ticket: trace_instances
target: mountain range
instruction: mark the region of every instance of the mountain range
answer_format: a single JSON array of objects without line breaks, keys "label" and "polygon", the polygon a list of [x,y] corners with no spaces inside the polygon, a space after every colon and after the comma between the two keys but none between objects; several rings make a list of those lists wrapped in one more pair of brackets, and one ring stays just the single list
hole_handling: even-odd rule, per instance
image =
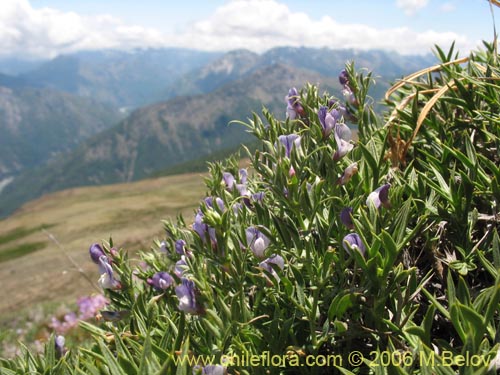
[{"label": "mountain range", "polygon": [[103,103],[117,107],[135,108],[164,99],[163,92],[176,80],[191,71],[202,67],[219,57],[221,53],[197,51],[185,49],[167,48],[163,49],[138,49],[131,52],[111,50],[79,52],[74,54],[59,56],[49,61],[44,62],[35,69],[17,76],[35,86],[42,87],[48,87],[84,97],[91,97]]},{"label": "mountain range", "polygon": [[120,120],[121,116],[117,110],[91,98],[85,98],[76,96],[63,92],[45,88],[32,88],[15,79],[4,79],[0,78],[0,181],[11,176],[17,175],[26,169],[39,166],[65,152],[72,150],[85,139],[110,127]]},{"label": "mountain range", "polygon": [[[284,98],[290,87],[301,87],[308,82],[319,84],[321,88],[336,96],[341,95],[337,77],[347,60],[356,60],[356,66],[372,70],[379,78],[372,95],[377,101],[391,82],[404,75],[435,63],[432,56],[402,56],[381,51],[357,51],[283,47],[270,50],[260,55],[244,50],[233,51],[223,54],[178,50],[143,50],[130,53],[111,51],[82,53],[60,57],[43,63],[32,71],[13,77],[0,76],[0,87],[4,81],[14,90],[38,90],[95,101],[95,105],[82,111],[90,116],[95,116],[94,123],[107,123],[102,132],[95,132],[89,138],[74,140],[79,144],[68,152],[53,158],[59,151],[55,151],[49,161],[23,171],[0,193],[0,216],[9,214],[22,203],[46,193],[70,187],[132,181],[146,177],[161,170],[204,157],[215,151],[230,149],[249,140],[242,126],[227,126],[232,119],[246,119],[254,111],[259,113],[263,105],[282,115],[286,106]],[[137,108],[121,121],[108,126],[112,119],[99,110],[98,102],[108,106]],[[51,129],[42,121],[33,121],[40,133]],[[94,129],[85,121],[77,121],[86,129]],[[33,148],[40,146],[31,138]],[[26,127],[28,133],[37,132],[33,129]]]},{"label": "mountain range", "polygon": [[[273,111],[285,113],[283,102],[289,87],[309,82],[320,84],[323,89],[331,92],[337,89],[338,84],[336,79],[321,76],[317,73],[298,69],[279,64],[275,64],[256,71],[252,75],[227,84],[210,93],[191,96],[183,96],[136,110],[132,114],[115,126],[90,138],[71,153],[55,159],[45,166],[21,175],[8,185],[0,196],[0,207],[8,209],[13,202],[28,200],[49,192],[77,186],[98,185],[137,180],[149,176],[155,172],[187,161],[206,156],[215,151],[232,148],[251,139],[241,125],[228,125],[232,119],[244,119],[251,115],[252,111],[259,111],[264,105]],[[24,190],[22,186],[30,186]]]}]

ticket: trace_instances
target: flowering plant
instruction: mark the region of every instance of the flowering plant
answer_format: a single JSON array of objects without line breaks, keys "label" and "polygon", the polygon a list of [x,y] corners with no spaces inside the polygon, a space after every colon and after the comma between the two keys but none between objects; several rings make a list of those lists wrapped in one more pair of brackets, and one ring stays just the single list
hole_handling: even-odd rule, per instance
[{"label": "flowering plant", "polygon": [[[310,85],[301,90],[291,89],[286,99],[288,117],[283,122],[265,110],[262,117],[255,115],[244,125],[261,143],[255,154],[246,150],[251,162],[248,170],[241,170],[236,157],[211,165],[206,195],[191,218],[165,222],[166,238],[141,254],[143,267],[132,267],[125,250],[111,251],[112,244],[90,248],[91,259],[100,266],[101,283],[109,300],[106,322],[99,327],[82,321],[81,326],[93,334],[94,343],[87,348],[54,349],[62,340],[48,342],[46,354],[33,361],[21,359],[0,362],[0,369],[6,373],[50,370],[54,373],[271,374],[316,374],[369,372],[378,373],[485,373],[497,365],[500,291],[500,252],[498,203],[500,199],[500,124],[499,65],[494,46],[486,45],[486,50],[453,62],[453,51],[447,54],[438,49],[442,64],[402,81],[387,92],[387,112],[383,117],[374,113],[367,98],[372,75],[357,74],[352,63],[339,75],[346,99],[340,102]],[[261,355],[266,352],[281,356],[281,362],[253,365],[233,359]],[[485,361],[463,367],[456,361],[447,366],[447,353],[454,358],[477,355]],[[351,357],[354,351],[365,360],[354,364]],[[317,361],[334,354],[335,363]],[[352,126],[357,125],[357,141],[350,132]],[[392,359],[386,364],[384,353]]]}]

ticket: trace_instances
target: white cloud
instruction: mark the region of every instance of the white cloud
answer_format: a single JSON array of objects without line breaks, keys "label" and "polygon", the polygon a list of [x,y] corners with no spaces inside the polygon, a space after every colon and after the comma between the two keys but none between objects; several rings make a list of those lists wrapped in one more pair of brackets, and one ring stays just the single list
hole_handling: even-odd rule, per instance
[{"label": "white cloud", "polygon": [[428,5],[428,0],[397,0],[396,3],[397,7],[398,7],[404,10],[405,14],[409,15],[413,15],[414,14],[419,10],[423,8]]},{"label": "white cloud", "polygon": [[2,0],[0,4],[0,55],[19,55],[35,57],[52,57],[58,54],[85,49],[122,48],[126,46],[130,48],[143,46],[145,41],[150,46],[159,46],[164,44],[164,36],[159,32],[152,29],[140,27],[129,27],[116,18],[107,15],[92,17],[81,16],[73,12],[64,12],[49,8],[34,9],[27,0]]},{"label": "white cloud", "polygon": [[[291,11],[287,6],[275,0],[233,0],[220,7],[205,19],[194,23],[178,34],[166,35],[154,29],[124,24],[121,20],[109,15],[94,16],[90,17],[48,8],[34,9],[27,0],[0,0],[0,54],[9,55],[25,55],[51,57],[60,53],[66,53],[84,49],[152,47],[170,46],[185,47],[206,50],[225,50],[245,48],[258,52],[262,52],[276,46],[300,46],[342,48],[395,50],[403,54],[413,54],[428,53],[435,43],[447,48],[454,40],[460,49],[464,52],[475,46],[467,37],[451,32],[446,33],[430,31],[419,33],[406,27],[379,29],[361,24],[344,24],[328,16],[316,20],[304,13]],[[427,2],[413,0],[412,3],[423,3]]]},{"label": "white cloud", "polygon": [[187,45],[201,49],[220,49],[245,48],[260,52],[272,47],[283,45],[340,48],[375,49],[396,50],[403,54],[416,54],[429,53],[435,43],[447,48],[454,40],[459,48],[467,51],[475,45],[466,37],[452,32],[436,32],[430,31],[419,33],[407,28],[393,28],[379,29],[361,24],[344,24],[326,15],[317,21],[303,13],[293,12],[285,5],[274,0],[234,0],[217,9],[210,17],[193,25],[189,31],[172,39],[177,45]]},{"label": "white cloud", "polygon": [[454,4],[450,2],[445,2],[447,3],[442,4],[440,8],[441,11],[445,13],[449,13],[455,11],[456,8],[455,4]]}]

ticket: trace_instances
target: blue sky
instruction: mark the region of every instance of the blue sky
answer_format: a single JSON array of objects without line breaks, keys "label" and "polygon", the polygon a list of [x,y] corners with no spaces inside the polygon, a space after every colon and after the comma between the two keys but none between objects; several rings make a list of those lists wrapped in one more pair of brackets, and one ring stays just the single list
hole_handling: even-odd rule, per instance
[{"label": "blue sky", "polygon": [[308,0],[212,0],[208,1],[124,0],[0,0],[0,50],[3,55],[23,55],[45,57],[84,49],[176,46],[208,50],[225,50],[244,47],[259,52],[278,45],[365,49],[376,48],[398,51],[405,54],[422,54],[430,52],[434,42],[447,47],[454,39],[463,52],[475,47],[482,40],[492,40],[493,31],[490,7],[487,0]]}]

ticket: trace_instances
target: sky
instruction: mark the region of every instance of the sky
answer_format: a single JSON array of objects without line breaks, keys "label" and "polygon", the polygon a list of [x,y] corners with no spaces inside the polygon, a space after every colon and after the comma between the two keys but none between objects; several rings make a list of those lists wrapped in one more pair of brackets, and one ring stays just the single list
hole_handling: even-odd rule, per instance
[{"label": "sky", "polygon": [[[244,48],[260,53],[277,46],[295,46],[367,49],[382,49],[407,54],[430,54],[435,43],[447,49],[453,41],[464,54],[480,45],[482,40],[493,41],[493,20],[488,0],[250,0],[186,0],[182,1],[160,0],[0,0],[0,57],[47,58],[83,50],[179,47],[212,51],[225,51]],[[498,17],[499,8],[494,8],[494,15]]]}]

